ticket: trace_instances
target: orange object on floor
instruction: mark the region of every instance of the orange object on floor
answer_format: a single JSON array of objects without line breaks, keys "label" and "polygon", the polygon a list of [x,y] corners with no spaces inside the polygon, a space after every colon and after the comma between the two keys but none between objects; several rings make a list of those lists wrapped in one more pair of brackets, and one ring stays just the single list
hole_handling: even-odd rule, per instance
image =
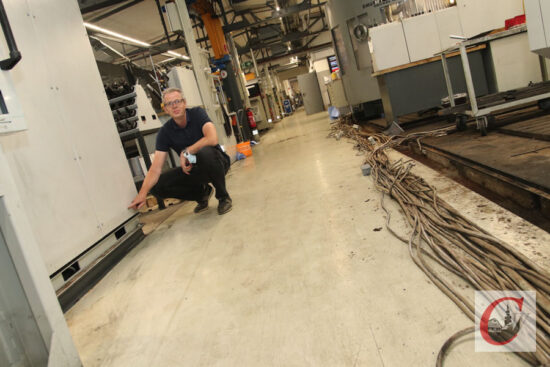
[{"label": "orange object on floor", "polygon": [[248,142],[245,142],[237,144],[237,151],[243,154],[247,157],[253,156],[252,155],[252,150],[250,145],[250,141],[246,141]]}]

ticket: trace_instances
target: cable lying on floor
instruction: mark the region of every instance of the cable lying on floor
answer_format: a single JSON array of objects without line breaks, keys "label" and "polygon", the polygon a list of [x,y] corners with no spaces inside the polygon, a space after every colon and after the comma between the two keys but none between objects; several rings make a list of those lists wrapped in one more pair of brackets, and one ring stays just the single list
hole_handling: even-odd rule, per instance
[{"label": "cable lying on floor", "polygon": [[[436,189],[421,178],[411,173],[413,162],[400,160],[392,163],[386,153],[388,149],[412,142],[420,145],[423,137],[446,135],[452,128],[416,133],[405,136],[390,137],[380,134],[373,135],[368,139],[344,119],[333,125],[329,137],[339,138],[346,137],[354,140],[358,149],[366,154],[366,163],[372,167],[372,174],[375,185],[382,193],[382,207],[387,215],[387,228],[395,236],[408,245],[410,255],[413,260],[432,281],[443,292],[473,321],[475,317],[474,307],[470,300],[461,295],[457,288],[433,270],[431,265],[427,263],[425,257],[429,258],[450,272],[462,278],[477,290],[515,290],[536,291],[537,313],[537,328],[536,333],[537,349],[536,353],[517,353],[524,359],[534,366],[550,365],[550,274],[511,246],[493,236],[467,219],[438,196]],[[412,230],[409,238],[405,238],[395,232],[390,226],[390,213],[384,205],[384,196],[389,196],[399,204]],[[441,366],[445,352],[455,339],[474,330],[470,328],[456,334],[445,343],[438,357],[437,366]]]}]

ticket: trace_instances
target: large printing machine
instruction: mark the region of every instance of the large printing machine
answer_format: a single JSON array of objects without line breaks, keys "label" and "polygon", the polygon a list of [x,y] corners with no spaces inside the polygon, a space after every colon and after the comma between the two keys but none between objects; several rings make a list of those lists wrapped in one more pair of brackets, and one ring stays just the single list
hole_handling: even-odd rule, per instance
[{"label": "large printing machine", "polygon": [[[461,95],[478,97],[521,88],[544,80],[547,61],[541,62],[536,54],[530,53],[529,40],[534,32],[530,28],[529,37],[525,28],[518,27],[489,38],[483,38],[487,33],[504,27],[505,20],[524,13],[522,0],[466,0],[427,2],[422,0],[390,1],[383,0],[358,4],[348,1],[329,1],[329,14],[336,50],[342,69],[342,80],[348,101],[352,105],[371,103],[377,98],[382,99],[385,118],[388,124],[406,115],[440,108],[450,96]],[[481,42],[471,41],[464,48],[468,58],[461,57],[459,42],[482,36]],[[464,72],[464,60],[468,62],[469,70]],[[482,120],[481,129],[486,124],[486,120]],[[541,2],[543,9],[546,3]]]},{"label": "large printing machine", "polygon": [[[82,18],[77,1],[48,2],[47,6],[40,1],[7,1],[0,14],[7,46],[0,46],[1,59],[16,60],[20,51],[21,59],[18,63],[1,61],[0,84],[3,99],[0,123],[0,291],[0,365],[82,366],[66,325],[59,302],[68,307],[84,290],[67,286],[95,275],[113,264],[98,259],[121,256],[130,250],[143,236],[135,213],[126,209],[136,190]],[[55,278],[64,281],[54,288],[52,282]]]}]

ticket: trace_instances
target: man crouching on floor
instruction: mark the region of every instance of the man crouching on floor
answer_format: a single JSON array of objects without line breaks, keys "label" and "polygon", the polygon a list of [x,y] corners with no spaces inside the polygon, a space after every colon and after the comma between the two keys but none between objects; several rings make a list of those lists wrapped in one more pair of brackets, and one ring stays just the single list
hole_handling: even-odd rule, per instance
[{"label": "man crouching on floor", "polygon": [[[209,183],[215,187],[216,197],[219,201],[218,214],[224,214],[232,210],[232,201],[226,189],[225,176],[230,167],[230,158],[220,147],[215,127],[203,109],[198,107],[188,109],[181,90],[174,88],[168,88],[163,93],[163,99],[164,109],[171,117],[158,132],[156,143],[156,150],[153,161],[139,192],[128,208],[139,209],[144,205],[149,192],[162,199],[171,198],[198,202],[193,212],[198,213],[208,209],[208,202],[213,190]],[[181,166],[162,173],[162,169],[170,148],[180,155]]]}]

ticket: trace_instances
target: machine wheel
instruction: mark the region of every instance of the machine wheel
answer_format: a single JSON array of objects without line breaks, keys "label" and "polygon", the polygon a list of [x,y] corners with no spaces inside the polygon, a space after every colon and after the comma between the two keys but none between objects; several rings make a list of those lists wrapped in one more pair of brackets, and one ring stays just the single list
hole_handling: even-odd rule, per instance
[{"label": "machine wheel", "polygon": [[545,111],[546,111],[550,110],[550,99],[542,99],[544,100],[539,100],[538,103],[539,108]]},{"label": "machine wheel", "polygon": [[487,136],[488,131],[488,127],[489,121],[490,120],[494,121],[494,117],[490,116],[483,116],[476,119],[477,125],[481,133],[481,136]]},{"label": "machine wheel", "polygon": [[466,125],[467,120],[467,116],[463,115],[459,115],[457,118],[456,126],[459,131],[466,131],[467,129],[467,123]]},{"label": "machine wheel", "polygon": [[487,136],[488,130],[487,132],[487,128],[485,124],[485,123],[482,122],[480,125],[480,128],[481,136]]}]

